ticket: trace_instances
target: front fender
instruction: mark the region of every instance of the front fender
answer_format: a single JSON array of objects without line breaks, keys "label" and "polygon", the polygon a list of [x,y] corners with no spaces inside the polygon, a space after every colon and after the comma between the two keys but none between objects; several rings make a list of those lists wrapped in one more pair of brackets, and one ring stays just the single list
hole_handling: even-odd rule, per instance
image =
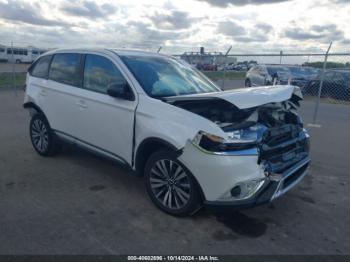
[{"label": "front fender", "polygon": [[135,142],[136,148],[145,139],[149,137],[155,137],[167,141],[173,145],[178,149],[180,149],[184,147],[189,139],[193,139],[199,131],[204,131],[211,134],[226,138],[226,135],[221,128],[209,120],[195,114],[162,101],[154,99],[148,97],[140,96],[140,99],[136,114],[135,133]]}]

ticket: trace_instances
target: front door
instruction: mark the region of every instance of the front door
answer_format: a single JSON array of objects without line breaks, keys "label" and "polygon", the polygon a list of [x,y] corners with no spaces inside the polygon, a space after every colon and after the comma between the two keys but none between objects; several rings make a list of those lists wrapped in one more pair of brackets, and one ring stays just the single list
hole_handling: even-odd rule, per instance
[{"label": "front door", "polygon": [[114,62],[108,58],[97,54],[86,54],[85,61],[83,79],[83,85],[79,97],[75,98],[79,109],[79,117],[78,122],[80,130],[78,139],[97,149],[106,153],[111,154],[130,164],[132,160],[133,134],[133,130],[135,111],[137,100],[133,101],[112,97],[107,94],[107,88],[126,82],[126,80]]}]

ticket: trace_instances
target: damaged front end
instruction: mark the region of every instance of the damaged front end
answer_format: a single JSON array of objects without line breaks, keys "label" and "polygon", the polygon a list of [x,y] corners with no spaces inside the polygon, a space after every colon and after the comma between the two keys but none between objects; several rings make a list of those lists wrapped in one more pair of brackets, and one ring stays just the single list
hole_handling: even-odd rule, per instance
[{"label": "damaged front end", "polygon": [[233,156],[257,155],[257,164],[264,174],[264,178],[252,179],[238,183],[220,197],[221,201],[249,199],[257,195],[261,195],[260,199],[254,198],[258,202],[264,202],[269,201],[281,195],[295,185],[305,175],[309,162],[309,135],[303,127],[303,123],[296,111],[302,97],[293,93],[288,100],[263,104],[248,108],[239,108],[228,101],[219,97],[189,100],[189,99],[170,102],[174,105],[201,116],[217,124],[224,132],[226,136],[222,137],[201,131],[195,136],[191,142],[196,148],[207,154]]}]

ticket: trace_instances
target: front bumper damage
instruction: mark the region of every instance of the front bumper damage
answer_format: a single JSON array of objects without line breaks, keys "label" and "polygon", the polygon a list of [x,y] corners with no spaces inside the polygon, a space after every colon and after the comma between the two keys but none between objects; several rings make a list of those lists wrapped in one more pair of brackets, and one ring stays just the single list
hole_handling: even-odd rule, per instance
[{"label": "front bumper damage", "polygon": [[[270,202],[279,197],[291,189],[300,182],[307,173],[310,161],[309,154],[309,136],[304,128],[299,129],[297,133],[294,128],[284,127],[273,131],[273,139],[268,139],[269,143],[265,143],[259,147],[246,150],[241,150],[217,153],[209,152],[195,146],[189,141],[185,147],[182,154],[179,158],[190,170],[200,185],[205,199],[203,204],[212,209],[222,208],[237,209],[243,209]],[[257,179],[264,181],[263,185],[251,196],[245,199],[233,199],[231,198],[223,199],[223,196],[232,190],[239,182]]]},{"label": "front bumper damage", "polygon": [[302,180],[307,173],[309,164],[311,158],[307,157],[302,160],[281,174],[271,174],[269,180],[265,182],[264,186],[250,199],[233,201],[204,201],[204,205],[210,208],[220,208],[241,209],[250,208],[259,205],[268,203],[281,196],[285,193],[291,189]]}]

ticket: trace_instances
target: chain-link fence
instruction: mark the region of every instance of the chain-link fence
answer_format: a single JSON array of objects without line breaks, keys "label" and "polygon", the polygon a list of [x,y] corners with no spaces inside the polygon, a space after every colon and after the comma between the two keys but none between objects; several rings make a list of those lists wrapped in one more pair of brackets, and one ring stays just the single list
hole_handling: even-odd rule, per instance
[{"label": "chain-link fence", "polygon": [[25,83],[26,73],[30,65],[33,61],[48,49],[35,47],[33,44],[26,42],[0,42],[0,89],[13,88],[16,94],[18,90],[23,90]]},{"label": "chain-link fence", "polygon": [[[274,54],[231,54],[225,55],[221,54],[199,53],[190,52],[192,53],[180,55],[180,57],[199,69],[210,78],[216,82],[223,90],[256,86],[260,86],[282,84],[288,84],[299,86],[304,96],[305,100],[315,101],[314,123],[318,112],[319,103],[332,103],[350,105],[350,53],[284,53],[282,52]],[[221,64],[214,62],[221,61]]]},{"label": "chain-link fence", "polygon": [[[337,55],[335,54],[330,54],[327,62],[325,65],[325,69],[323,74],[319,74],[316,79],[312,79],[305,88],[305,93],[308,95],[315,96],[320,94],[321,100],[325,100],[329,102],[338,103],[345,103],[350,104],[350,54]],[[320,91],[320,83],[322,79],[323,81],[322,87]]]},{"label": "chain-link fence", "polygon": [[[339,104],[350,105],[350,53],[334,53],[330,52],[310,53],[305,52],[295,53],[286,53],[282,52],[267,54],[237,54],[229,53],[230,49],[225,52],[211,51],[207,51],[202,48],[191,48],[189,52],[173,55],[184,60],[194,67],[200,70],[219,86],[224,90],[239,88],[243,88],[249,86],[258,86],[280,84],[292,84],[300,87],[306,100],[315,100],[315,115],[314,120],[315,122],[319,103],[335,103]],[[26,72],[31,63],[41,54],[48,50],[44,48],[37,48],[27,43],[0,43],[0,88],[13,88],[16,92],[24,86]],[[161,49],[155,48],[154,52],[159,51],[166,53],[166,48]]]}]

